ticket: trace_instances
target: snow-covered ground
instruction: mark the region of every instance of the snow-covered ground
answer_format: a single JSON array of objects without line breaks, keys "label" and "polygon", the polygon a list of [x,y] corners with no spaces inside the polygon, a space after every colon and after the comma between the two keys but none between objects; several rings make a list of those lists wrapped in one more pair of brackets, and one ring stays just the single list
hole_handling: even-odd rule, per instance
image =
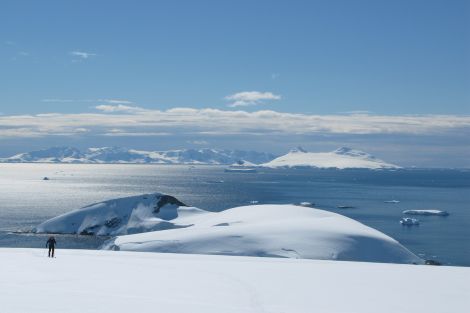
[{"label": "snow-covered ground", "polygon": [[279,157],[267,163],[261,164],[262,167],[277,168],[305,167],[326,168],[335,168],[339,169],[354,168],[381,169],[393,169],[400,168],[399,166],[385,162],[365,152],[345,147],[343,147],[331,152],[314,153],[308,152],[301,148],[299,148],[292,150],[287,154]]},{"label": "snow-covered ground", "polygon": [[371,263],[204,255],[164,254],[150,253],[78,250],[57,250],[57,258],[51,259],[47,258],[43,249],[13,249],[0,249],[0,311],[7,313],[78,313],[101,312],[126,313],[130,312],[213,313],[309,313],[313,312],[330,313],[413,313],[424,312],[428,313],[467,312],[470,305],[470,290],[467,285],[470,280],[470,268],[458,267],[406,265]]}]

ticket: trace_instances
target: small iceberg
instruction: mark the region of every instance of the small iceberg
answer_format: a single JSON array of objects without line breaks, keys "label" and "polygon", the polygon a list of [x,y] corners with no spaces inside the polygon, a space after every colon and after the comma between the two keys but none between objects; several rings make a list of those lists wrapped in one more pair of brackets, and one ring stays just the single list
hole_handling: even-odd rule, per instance
[{"label": "small iceberg", "polygon": [[428,215],[443,216],[447,216],[450,214],[446,211],[445,211],[434,209],[431,209],[427,210],[407,210],[403,211],[403,214],[414,215]]},{"label": "small iceberg", "polygon": [[419,220],[415,218],[409,218],[405,217],[400,220],[400,224],[402,224],[404,226],[411,226],[416,225],[416,226],[420,224]]},{"label": "small iceberg", "polygon": [[385,203],[396,204],[401,202],[398,200],[387,200],[383,202]]},{"label": "small iceberg", "polygon": [[315,204],[311,202],[300,202],[299,204],[300,206],[309,207],[313,207]]}]

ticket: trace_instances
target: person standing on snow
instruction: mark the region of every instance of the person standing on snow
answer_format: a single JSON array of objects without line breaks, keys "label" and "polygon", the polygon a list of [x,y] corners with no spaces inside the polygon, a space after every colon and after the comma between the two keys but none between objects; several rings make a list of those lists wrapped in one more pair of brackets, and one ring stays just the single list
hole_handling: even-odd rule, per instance
[{"label": "person standing on snow", "polygon": [[54,257],[54,253],[56,242],[55,238],[52,236],[47,240],[46,245],[46,249],[48,246],[49,250],[48,253],[48,257]]}]

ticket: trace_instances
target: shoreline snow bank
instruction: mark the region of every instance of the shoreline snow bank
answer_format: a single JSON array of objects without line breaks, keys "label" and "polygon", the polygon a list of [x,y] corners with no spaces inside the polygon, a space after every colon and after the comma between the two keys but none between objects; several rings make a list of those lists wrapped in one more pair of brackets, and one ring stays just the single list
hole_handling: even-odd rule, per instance
[{"label": "shoreline snow bank", "polygon": [[423,266],[352,262],[221,256],[78,250],[57,250],[57,259],[44,258],[44,249],[0,249],[2,312],[15,313],[33,312],[38,313],[79,313],[100,311],[118,313],[138,312],[207,313],[244,313],[267,312],[304,313],[314,312],[331,313],[350,312],[373,313],[417,313],[463,312],[468,308],[470,268]]}]

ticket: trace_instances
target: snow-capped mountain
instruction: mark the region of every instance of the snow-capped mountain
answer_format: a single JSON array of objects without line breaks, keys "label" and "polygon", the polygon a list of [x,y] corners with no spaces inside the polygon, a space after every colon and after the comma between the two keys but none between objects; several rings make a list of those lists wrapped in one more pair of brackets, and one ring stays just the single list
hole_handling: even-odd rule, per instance
[{"label": "snow-capped mountain", "polygon": [[323,168],[336,168],[340,169],[353,168],[382,169],[389,169],[400,168],[399,166],[385,162],[365,152],[345,147],[343,147],[331,152],[326,152],[318,153],[308,152],[300,147],[290,151],[290,152],[273,160],[263,164],[260,166],[272,168],[308,167]]},{"label": "snow-capped mountain", "polygon": [[8,158],[0,159],[0,162],[7,163],[146,163],[169,164],[231,164],[237,162],[249,162],[257,164],[267,162],[275,158],[273,154],[251,151],[230,150],[216,149],[189,149],[162,151],[145,151],[113,147],[90,148],[82,152],[76,148],[68,147],[55,147],[47,149],[18,154]]}]

